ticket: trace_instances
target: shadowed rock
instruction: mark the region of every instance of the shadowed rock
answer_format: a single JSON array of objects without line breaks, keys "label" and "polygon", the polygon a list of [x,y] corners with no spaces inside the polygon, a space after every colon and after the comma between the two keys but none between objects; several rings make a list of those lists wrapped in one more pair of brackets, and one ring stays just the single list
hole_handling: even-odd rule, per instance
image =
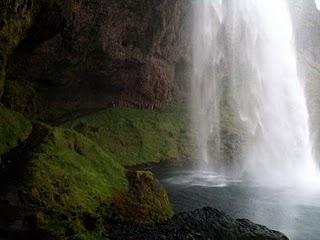
[{"label": "shadowed rock", "polygon": [[111,239],[129,239],[136,240],[140,239],[151,240],[158,240],[162,239],[171,240],[187,240],[195,239],[200,240],[204,239],[221,240],[289,240],[286,236],[279,232],[267,228],[267,227],[252,223],[252,222],[246,219],[239,219],[235,220],[218,210],[207,207],[205,208],[196,210],[192,212],[178,214],[168,221],[162,224],[143,226],[139,225],[133,226],[117,226],[112,233]]}]

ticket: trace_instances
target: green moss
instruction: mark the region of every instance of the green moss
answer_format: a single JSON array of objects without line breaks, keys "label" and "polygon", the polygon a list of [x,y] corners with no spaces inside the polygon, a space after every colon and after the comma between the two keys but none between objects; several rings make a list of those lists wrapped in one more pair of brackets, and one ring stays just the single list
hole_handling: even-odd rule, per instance
[{"label": "green moss", "polygon": [[29,11],[23,14],[9,14],[5,12],[1,14],[0,18],[4,20],[4,25],[1,29],[0,34],[0,43],[2,43],[0,48],[1,53],[5,53],[9,54],[12,49],[17,46],[25,34],[27,29],[31,26],[32,20],[32,13],[33,12]]},{"label": "green moss", "polygon": [[[48,136],[42,144],[39,153],[35,154],[32,160],[32,182],[33,186],[32,191],[34,196],[44,202],[50,208],[66,207],[91,212],[95,210],[100,200],[109,197],[114,191],[122,188],[124,184],[124,179],[123,168],[114,161],[92,141],[75,132],[58,128],[53,128]],[[60,193],[67,193],[67,196],[61,196]]]},{"label": "green moss", "polygon": [[127,182],[124,169],[99,147],[95,143],[83,136],[73,131],[59,128],[52,128],[40,125],[37,136],[43,134],[42,132],[47,132],[41,142],[33,151],[32,157],[29,161],[29,174],[26,186],[25,184],[27,194],[26,199],[31,202],[27,206],[35,206],[43,212],[40,219],[38,227],[48,231],[61,239],[90,239],[82,236],[90,236],[102,233],[98,223],[96,229],[89,231],[84,224],[85,216],[94,214],[99,206],[117,192],[126,190]]},{"label": "green moss", "polygon": [[186,132],[186,110],[180,107],[172,106],[162,111],[143,110],[127,108],[116,108],[105,110],[99,112],[64,124],[64,126],[78,131],[96,142],[106,151],[113,155],[114,159],[126,165],[133,165],[152,162],[158,162],[164,160],[175,160],[188,158],[189,154],[191,150],[188,144],[188,138]]},{"label": "green moss", "polygon": [[166,192],[162,185],[154,178],[153,174],[149,171],[138,171],[136,172],[128,172],[129,190],[127,193],[116,196],[112,204],[112,215],[117,216],[123,219],[127,222],[133,224],[149,224],[162,222],[173,216],[173,211]]},{"label": "green moss", "polygon": [[10,108],[16,111],[21,112],[25,114],[30,117],[32,116],[32,117],[36,116],[39,111],[39,106],[44,104],[40,104],[42,100],[39,94],[35,89],[35,88],[32,83],[28,82],[21,81],[7,81],[5,87],[5,93],[3,97],[4,101],[10,105]]},{"label": "green moss", "polygon": [[5,20],[4,21],[4,25],[1,29],[0,34],[1,38],[1,42],[5,42],[7,45],[1,47],[1,50],[11,50],[18,45],[24,35],[25,34],[27,29],[31,26],[32,22],[32,11],[26,11],[26,12],[19,14],[9,14],[5,13],[0,17]]},{"label": "green moss", "polygon": [[[3,94],[4,90],[4,84],[6,76],[6,74],[5,69],[2,68],[1,70],[1,65],[0,68],[0,99]],[[4,67],[3,65],[2,67]]]},{"label": "green moss", "polygon": [[[24,114],[29,117],[35,118],[38,114],[40,112],[40,106],[45,105],[41,97],[34,87],[32,83],[28,82],[20,81],[6,81],[5,92],[3,98],[5,102],[9,105],[12,110],[20,112]],[[42,109],[41,110],[46,111]]]},{"label": "green moss", "polygon": [[24,117],[20,114],[9,110],[3,107],[0,107],[0,156],[5,153],[17,146],[20,142],[24,141],[29,135],[31,131],[31,123]]},{"label": "green moss", "polygon": [[[140,163],[178,157],[182,146],[181,139],[184,134],[185,124],[184,111],[173,107],[162,111],[151,111],[121,108],[107,110],[66,124],[84,133],[91,138],[99,140],[99,145],[83,135],[72,130],[50,127],[43,124],[35,124],[31,133],[31,123],[21,115],[3,108],[0,109],[1,122],[0,129],[1,139],[6,140],[4,152],[16,146],[19,141],[23,141],[29,136],[21,148],[21,152],[16,150],[16,160],[27,167],[22,173],[17,190],[21,196],[25,219],[32,217],[32,224],[36,224],[37,228],[47,231],[59,239],[100,239],[104,233],[103,220],[101,210],[104,205],[107,212],[114,211],[128,222],[142,223],[161,222],[172,215],[172,210],[166,192],[150,172],[138,172],[126,175],[121,163],[132,165]],[[86,225],[87,218],[94,219],[94,227]],[[105,142],[104,137],[108,138]]]}]

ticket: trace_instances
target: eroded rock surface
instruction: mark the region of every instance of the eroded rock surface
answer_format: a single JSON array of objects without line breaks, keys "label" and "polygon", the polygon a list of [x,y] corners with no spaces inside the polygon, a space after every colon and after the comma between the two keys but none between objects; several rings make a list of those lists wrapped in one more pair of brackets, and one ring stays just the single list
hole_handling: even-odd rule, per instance
[{"label": "eroded rock surface", "polygon": [[50,114],[57,117],[68,112],[86,109],[91,109],[118,105],[125,106],[132,106],[149,109],[162,106],[171,100],[182,84],[179,80],[186,71],[188,63],[187,51],[190,46],[189,42],[188,25],[186,17],[189,13],[189,1],[156,0],[130,1],[111,0],[107,1],[96,0],[94,1],[82,0],[80,1],[66,1],[63,6],[56,3],[48,9],[41,9],[35,17],[28,33],[15,50],[8,63],[4,101],[13,108],[31,115],[41,115],[46,117]]},{"label": "eroded rock surface", "polygon": [[177,215],[165,223],[163,224],[144,226],[117,226],[112,232],[111,240],[122,240],[127,239],[136,240],[140,239],[153,240],[203,240],[211,239],[224,240],[289,240],[286,236],[279,232],[268,229],[267,227],[255,224],[248,220],[244,219],[240,219],[234,220],[218,210],[207,207],[188,213],[182,213]]}]

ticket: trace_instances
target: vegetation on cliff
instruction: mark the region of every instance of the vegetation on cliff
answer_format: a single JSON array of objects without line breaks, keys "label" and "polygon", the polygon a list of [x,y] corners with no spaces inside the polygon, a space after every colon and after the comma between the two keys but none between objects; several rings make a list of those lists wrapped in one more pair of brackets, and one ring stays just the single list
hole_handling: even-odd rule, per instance
[{"label": "vegetation on cliff", "polygon": [[[19,240],[18,233],[25,238],[36,239],[33,234],[40,230],[60,239],[100,239],[104,232],[103,222],[117,209],[117,215],[129,222],[152,223],[164,220],[172,215],[172,210],[165,190],[150,172],[127,172],[123,166],[168,160],[177,162],[187,159],[191,150],[186,131],[185,110],[175,106],[162,110],[152,110],[165,106],[174,96],[178,61],[184,63],[182,56],[186,46],[178,46],[184,26],[182,19],[186,10],[180,2],[146,2],[142,8],[135,2],[117,1],[105,2],[101,1],[21,0],[8,0],[0,4],[0,104],[9,108],[0,107],[0,188],[3,193],[0,197],[0,211],[7,213],[0,216],[0,239],[4,233]],[[117,108],[103,110],[67,123],[60,128],[37,123],[32,127],[32,122],[13,110],[22,113],[34,122],[40,119],[48,123],[66,116],[106,108],[113,106],[133,106],[141,109]],[[155,15],[161,20],[155,23],[149,20]],[[98,37],[92,39],[92,32]],[[173,13],[164,10],[171,8]]]},{"label": "vegetation on cliff", "polygon": [[20,114],[16,112],[11,111],[5,108],[0,106],[0,156],[5,153],[17,146],[17,145],[25,140],[29,135],[31,131],[31,124],[29,120],[28,120]]},{"label": "vegetation on cliff", "polygon": [[[95,215],[99,206],[104,202],[111,198],[116,192],[125,191],[127,186],[127,182],[124,168],[93,142],[85,137],[73,131],[59,128],[52,128],[42,124],[36,124],[33,129],[32,133],[22,147],[8,155],[4,156],[5,160],[9,158],[13,161],[14,169],[24,169],[20,173],[16,180],[10,180],[10,175],[6,180],[11,183],[18,183],[16,187],[10,189],[8,193],[4,197],[9,199],[13,195],[20,195],[20,201],[16,207],[22,205],[24,214],[30,215],[34,220],[37,229],[41,229],[45,230],[61,239],[77,237],[76,239],[86,239],[79,236],[88,234],[88,230],[85,223],[87,216]],[[30,216],[22,216],[23,219],[30,219]],[[11,204],[16,205],[13,201]]]},{"label": "vegetation on cliff", "polygon": [[[21,143],[9,141],[8,148],[2,150],[3,169],[0,175],[1,182],[7,182],[6,186],[0,186],[4,193],[0,198],[0,211],[7,209],[14,209],[11,213],[0,216],[0,221],[6,223],[5,231],[9,234],[33,234],[41,231],[59,239],[99,239],[108,232],[104,227],[104,222],[116,218],[120,218],[132,223],[151,223],[160,222],[172,216],[172,209],[165,190],[153,176],[151,172],[127,172],[118,159],[114,159],[114,155],[105,151],[90,139],[72,130],[48,126],[44,124],[35,123],[31,133],[31,123],[17,113],[1,108],[0,119],[8,124],[1,124],[0,132],[3,137],[13,133],[12,139],[20,139]],[[18,220],[24,223],[21,227],[16,228],[14,222]],[[3,140],[8,138],[2,137],[0,143],[6,146]],[[30,233],[25,233],[27,228]]]},{"label": "vegetation on cliff", "polygon": [[81,133],[96,142],[116,160],[124,165],[133,165],[170,160],[176,163],[187,159],[191,151],[191,147],[188,141],[187,131],[187,123],[186,110],[179,106],[174,105],[164,110],[143,110],[127,108],[116,108],[104,110],[66,123],[62,126],[71,128]]}]

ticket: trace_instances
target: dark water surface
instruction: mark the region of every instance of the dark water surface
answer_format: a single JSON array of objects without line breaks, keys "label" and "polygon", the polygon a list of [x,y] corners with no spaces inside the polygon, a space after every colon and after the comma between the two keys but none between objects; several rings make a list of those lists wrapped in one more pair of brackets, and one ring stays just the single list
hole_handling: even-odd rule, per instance
[{"label": "dark water surface", "polygon": [[180,170],[156,169],[156,174],[166,188],[176,212],[183,211],[189,211],[206,206],[210,206],[224,211],[231,216],[235,218],[247,218],[255,222],[285,233],[291,240],[320,240],[320,191],[311,191],[306,189],[282,188],[271,188],[258,186],[238,179],[225,178],[224,176],[211,172],[201,172]]}]

